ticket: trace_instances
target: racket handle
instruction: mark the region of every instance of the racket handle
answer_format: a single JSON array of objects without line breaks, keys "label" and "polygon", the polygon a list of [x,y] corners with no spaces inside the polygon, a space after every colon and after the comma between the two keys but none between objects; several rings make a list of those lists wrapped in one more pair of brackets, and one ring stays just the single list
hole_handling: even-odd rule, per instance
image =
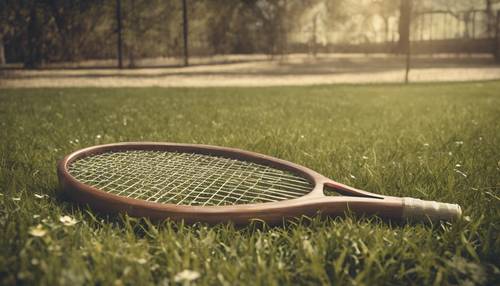
[{"label": "racket handle", "polygon": [[461,208],[458,204],[454,204],[444,203],[433,201],[428,201],[407,197],[403,197],[403,209],[402,218],[412,220],[425,220],[429,219],[433,221],[444,220],[451,221],[460,218],[462,214]]}]

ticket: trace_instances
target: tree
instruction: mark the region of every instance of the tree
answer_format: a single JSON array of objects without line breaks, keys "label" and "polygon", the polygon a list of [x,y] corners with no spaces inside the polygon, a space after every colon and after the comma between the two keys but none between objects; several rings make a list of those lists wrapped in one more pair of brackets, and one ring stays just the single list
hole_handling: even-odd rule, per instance
[{"label": "tree", "polygon": [[57,44],[60,45],[60,49],[59,60],[70,61],[78,60],[81,55],[80,50],[93,32],[102,15],[100,7],[103,4],[101,0],[74,0],[70,1],[58,0],[44,0],[49,15],[53,20],[54,25],[55,31],[59,40]]},{"label": "tree", "polygon": [[399,35],[398,50],[400,53],[404,53],[408,51],[410,47],[410,31],[412,4],[412,0],[401,0],[400,5],[399,27],[398,32],[399,30]]},{"label": "tree", "polygon": [[1,0],[0,3],[0,65],[6,64],[5,49],[5,41],[8,37],[13,35],[16,31],[15,26],[16,12],[15,14],[17,2],[11,1]]},{"label": "tree", "polygon": [[243,4],[241,1],[227,0],[213,0],[211,1],[206,1],[204,9],[206,12],[206,27],[207,43],[213,54],[225,54],[233,51],[232,42],[234,23],[238,21],[232,19],[241,19],[242,17],[240,10]]},{"label": "tree", "polygon": [[43,35],[42,27],[43,19],[45,15],[45,10],[41,8],[37,1],[33,1],[28,9],[27,28],[27,54],[25,55],[24,66],[27,68],[35,68],[40,67],[45,57],[45,51],[44,47],[45,45]]},{"label": "tree", "polygon": [[389,21],[392,16],[396,15],[398,8],[398,4],[399,0],[376,0],[372,2],[371,3],[371,4],[375,10],[377,14],[377,15],[381,17],[384,23],[384,40],[385,42],[389,42],[390,38],[390,25]]}]

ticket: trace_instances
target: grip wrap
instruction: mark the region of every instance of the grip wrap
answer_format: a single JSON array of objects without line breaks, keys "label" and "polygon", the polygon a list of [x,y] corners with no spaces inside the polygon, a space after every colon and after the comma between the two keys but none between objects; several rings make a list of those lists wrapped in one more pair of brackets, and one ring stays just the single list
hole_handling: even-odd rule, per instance
[{"label": "grip wrap", "polygon": [[461,207],[457,204],[442,203],[434,201],[428,201],[407,197],[403,198],[403,209],[402,218],[410,220],[416,220],[420,221],[429,219],[432,221],[444,220],[449,221],[454,220],[460,218],[462,214]]}]

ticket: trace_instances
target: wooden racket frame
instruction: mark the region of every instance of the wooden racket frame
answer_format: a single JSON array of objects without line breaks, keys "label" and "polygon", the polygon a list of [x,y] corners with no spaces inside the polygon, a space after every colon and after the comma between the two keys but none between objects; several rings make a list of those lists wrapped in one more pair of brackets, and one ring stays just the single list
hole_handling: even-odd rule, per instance
[{"label": "wooden racket frame", "polygon": [[[369,193],[334,181],[308,168],[283,160],[252,152],[231,148],[206,145],[147,142],[126,142],[89,147],[73,152],[58,162],[57,172],[61,189],[64,195],[76,202],[88,205],[95,210],[106,213],[126,213],[132,216],[149,218],[155,220],[171,219],[176,220],[183,220],[188,223],[203,222],[213,224],[222,222],[231,221],[236,224],[245,224],[254,219],[262,220],[270,224],[277,224],[288,218],[317,215],[338,216],[343,215],[347,211],[369,215],[377,215],[384,218],[401,219],[403,214],[403,199],[398,197],[386,196]],[[114,195],[85,184],[75,179],[68,171],[68,167],[71,162],[84,157],[112,151],[124,151],[127,150],[144,150],[195,153],[244,160],[291,172],[308,180],[314,187],[311,192],[301,197],[275,202],[218,206],[198,206],[167,204],[151,202]],[[342,196],[325,196],[324,187],[333,190]]]}]

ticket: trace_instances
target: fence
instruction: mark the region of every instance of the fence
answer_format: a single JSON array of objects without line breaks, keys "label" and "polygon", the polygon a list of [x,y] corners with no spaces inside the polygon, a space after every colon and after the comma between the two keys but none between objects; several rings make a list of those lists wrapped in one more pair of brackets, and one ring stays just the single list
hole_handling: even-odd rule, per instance
[{"label": "fence", "polygon": [[[485,10],[471,10],[467,11],[417,11],[413,13],[410,36],[413,54],[433,54],[437,53],[462,54],[485,53],[500,56],[500,42],[499,38],[500,20],[500,11],[490,13]],[[318,29],[307,29],[303,31],[301,37],[311,39],[307,42],[292,44],[293,52],[348,53],[394,53],[398,51],[398,22],[396,16],[386,19],[377,19],[384,22],[385,27],[376,27],[379,31],[374,31],[372,27],[368,27],[347,42],[341,37],[336,39],[320,42],[316,40],[322,36],[313,34]],[[347,30],[343,33],[356,33],[356,30]],[[335,34],[342,34],[342,31],[336,31]]]},{"label": "fence", "polygon": [[[16,18],[20,23],[11,23],[13,34],[0,36],[0,43],[4,42],[7,61],[14,62],[23,61],[28,64],[39,61],[38,65],[48,62],[68,62],[100,60],[99,65],[129,67],[158,65],[158,62],[168,65],[189,65],[189,57],[203,57],[224,54],[266,54],[270,55],[292,53],[398,53],[399,23],[397,10],[385,15],[361,13],[345,15],[333,25],[325,24],[333,16],[325,14],[326,9],[317,9],[311,13],[305,13],[296,7],[292,9],[286,6],[287,1],[269,1],[269,6],[251,6],[252,1],[230,1],[220,0],[206,1],[116,0],[97,5],[86,4],[75,8],[69,1],[66,13],[43,6],[22,6],[24,2],[11,2],[16,13],[27,16]],[[494,17],[493,13],[483,10],[455,11],[426,10],[412,12],[410,39],[412,53],[447,53],[458,54],[487,53],[494,54],[500,61],[500,16]],[[216,5],[217,1],[225,5]],[[163,61],[152,60],[159,58]]]}]

